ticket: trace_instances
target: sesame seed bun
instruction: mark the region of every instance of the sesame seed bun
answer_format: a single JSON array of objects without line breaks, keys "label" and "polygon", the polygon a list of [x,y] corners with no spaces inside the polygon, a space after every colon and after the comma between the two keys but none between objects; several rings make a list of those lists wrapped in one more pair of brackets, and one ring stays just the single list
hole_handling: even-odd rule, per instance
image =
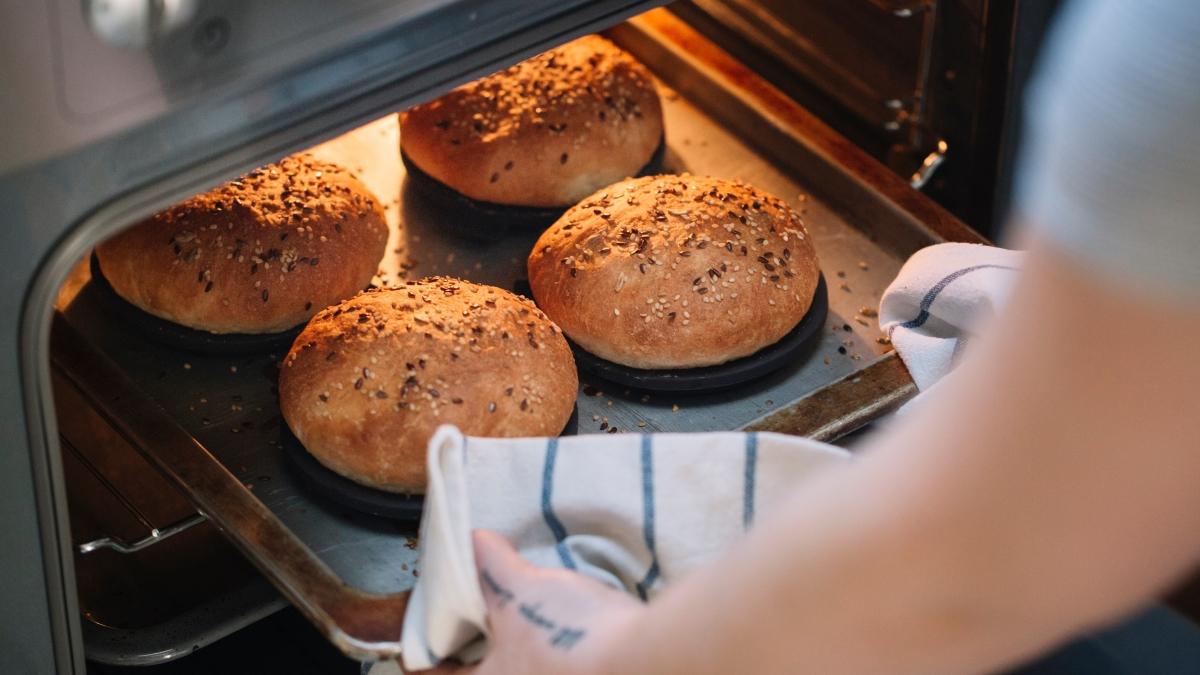
[{"label": "sesame seed bun", "polygon": [[356,294],[369,284],[385,251],[388,232],[382,208],[370,191],[344,168],[298,154],[266,166],[208,192],[197,195],[123,231],[97,246],[96,253],[102,274],[119,296],[150,314],[195,329],[219,334],[280,332],[303,323],[321,308]]},{"label": "sesame seed bun", "polygon": [[449,278],[433,277],[392,289],[366,292],[317,314],[296,339],[281,368],[279,386],[281,412],[289,427],[308,451],[326,467],[361,484],[393,492],[421,493],[426,484],[426,444],[439,424],[455,424],[467,435],[498,437],[558,435],[571,417],[579,384],[573,358],[560,329],[529,301],[504,290]]},{"label": "sesame seed bun", "polygon": [[683,175],[629,179],[604,188],[569,210],[539,238],[528,260],[529,281],[537,303],[582,349],[613,362],[642,369],[678,369],[715,365],[749,355],[781,339],[796,326],[810,308],[820,273],[816,254],[800,215],[778,198],[745,184],[706,177]]},{"label": "sesame seed bun", "polygon": [[429,176],[470,199],[494,204],[565,208],[604,185],[635,174],[650,162],[663,136],[662,108],[651,76],[646,68],[606,39],[588,35],[544,53],[505,70],[460,87],[431,102],[417,106],[401,114],[401,149],[406,159]]}]

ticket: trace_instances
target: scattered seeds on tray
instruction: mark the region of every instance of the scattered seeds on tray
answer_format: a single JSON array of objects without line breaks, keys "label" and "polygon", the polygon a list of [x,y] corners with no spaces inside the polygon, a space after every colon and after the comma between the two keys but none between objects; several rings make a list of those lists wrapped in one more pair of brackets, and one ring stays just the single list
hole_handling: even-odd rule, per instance
[{"label": "scattered seeds on tray", "polygon": [[865,306],[859,309],[859,314],[866,317],[873,318],[878,316],[877,310],[870,307]]}]

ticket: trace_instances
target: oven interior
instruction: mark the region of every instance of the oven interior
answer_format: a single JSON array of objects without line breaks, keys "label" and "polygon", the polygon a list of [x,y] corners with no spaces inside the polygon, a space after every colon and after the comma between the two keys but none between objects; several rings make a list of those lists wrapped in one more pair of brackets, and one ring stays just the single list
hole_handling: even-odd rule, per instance
[{"label": "oven interior", "polygon": [[[275,382],[282,352],[240,355],[198,354],[163,345],[114,310],[111,292],[94,278],[89,252],[76,261],[58,296],[51,339],[57,417],[66,473],[84,638],[90,659],[115,663],[149,663],[169,659],[218,638],[284,606],[284,597],[299,604],[339,647],[358,658],[389,653],[378,626],[355,626],[350,611],[402,610],[401,597],[418,575],[414,525],[357,513],[308,490],[282,446]],[[580,433],[720,430],[745,427],[837,379],[853,374],[889,351],[869,311],[909,251],[936,239],[911,218],[906,227],[886,227],[868,218],[862,202],[804,178],[759,147],[747,124],[729,124],[738,111],[720,98],[703,61],[680,59],[704,38],[672,15],[658,12],[614,28],[608,34],[648,64],[659,77],[667,128],[666,171],[720,175],[745,180],[784,197],[804,214],[816,239],[830,290],[831,316],[817,347],[793,366],[737,388],[702,394],[643,392],[584,375],[578,399]],[[386,255],[373,282],[380,287],[428,275],[451,275],[515,290],[522,289],[525,259],[538,231],[516,229],[498,241],[461,236],[443,227],[449,215],[409,187],[400,159],[397,115],[391,113],[309,149],[315,156],[351,168],[383,202],[391,231]],[[255,533],[225,544],[217,530],[244,531],[256,525],[237,520],[239,505],[230,493],[269,512],[294,551]],[[324,605],[310,597],[324,593],[322,584],[341,584],[375,600],[371,610],[357,596]],[[222,474],[224,493],[204,497],[190,471]],[[277,593],[237,550],[239,546],[284,593]],[[200,583],[179,584],[179,575],[200,577]]]}]

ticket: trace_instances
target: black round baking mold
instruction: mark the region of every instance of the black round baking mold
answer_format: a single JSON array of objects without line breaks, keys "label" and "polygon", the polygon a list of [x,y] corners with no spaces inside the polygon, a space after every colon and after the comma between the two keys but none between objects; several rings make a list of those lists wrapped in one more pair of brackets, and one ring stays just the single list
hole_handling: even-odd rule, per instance
[{"label": "black round baking mold", "polygon": [[307,451],[285,424],[281,432],[281,444],[291,465],[296,471],[305,487],[330,501],[353,510],[391,519],[416,522],[420,520],[424,501],[423,495],[394,493],[365,486],[343,476],[326,467]]},{"label": "black round baking mold", "polygon": [[90,260],[91,282],[98,292],[97,296],[116,316],[155,342],[170,347],[201,354],[223,356],[233,356],[287,351],[305,324],[278,333],[252,334],[235,333],[219,334],[198,330],[177,324],[148,313],[125,300],[115,291],[104,276],[94,251]]},{"label": "black round baking mold", "polygon": [[815,340],[819,340],[828,312],[828,297],[826,283],[822,273],[819,277],[811,307],[798,324],[780,340],[748,356],[719,365],[682,369],[642,369],[621,365],[593,355],[572,342],[572,347],[578,367],[585,372],[615,383],[642,390],[668,392],[700,392],[724,389],[751,381],[788,365],[803,355]]},{"label": "black round baking mold", "polygon": [[[448,217],[441,224],[447,229],[466,237],[488,241],[496,241],[507,237],[514,228],[524,230],[538,228],[544,229],[557,220],[569,207],[532,207],[503,204],[473,199],[455,190],[423,171],[402,150],[401,158],[413,188],[432,204],[447,211]],[[660,141],[649,162],[638,171],[637,176],[655,175],[662,172],[666,147],[665,136]]]},{"label": "black round baking mold", "polygon": [[[394,493],[366,486],[349,479],[327,468],[308,452],[285,424],[281,431],[281,442],[285,455],[305,486],[312,491],[334,503],[361,512],[394,520],[415,522],[420,520],[424,501],[423,495]],[[578,409],[576,406],[561,435],[575,435],[578,430]]]}]

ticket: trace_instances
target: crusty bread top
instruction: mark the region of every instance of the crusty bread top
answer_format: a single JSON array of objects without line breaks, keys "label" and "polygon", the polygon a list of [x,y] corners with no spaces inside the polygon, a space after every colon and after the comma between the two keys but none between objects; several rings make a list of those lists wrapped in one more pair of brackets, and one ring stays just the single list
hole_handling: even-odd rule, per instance
[{"label": "crusty bread top", "polygon": [[346,169],[305,155],[295,155],[189,199],[127,229],[100,244],[96,251],[103,275],[121,297],[149,313],[186,326],[215,333],[272,333],[298,326],[322,308],[355,294],[369,284],[385,251],[388,232],[382,208],[370,191]]},{"label": "crusty bread top", "polygon": [[363,484],[391,491],[423,492],[426,478],[426,443],[439,424],[455,424],[467,435],[502,437],[558,435],[572,414],[578,386],[573,356],[559,329],[531,302],[504,290],[449,278],[432,277],[392,289],[366,292],[317,314],[296,339],[280,372],[280,405],[286,422],[308,451],[329,468]]},{"label": "crusty bread top", "polygon": [[539,238],[528,261],[529,280],[537,303],[579,346],[605,359],[632,367],[672,369],[714,365],[752,354],[784,337],[808,311],[820,275],[816,255],[800,215],[779,199],[748,185],[714,178],[683,175],[629,179],[606,187],[569,210]]},{"label": "crusty bread top", "polygon": [[663,135],[662,108],[653,81],[645,67],[603,37],[585,36],[477,81],[462,86],[433,101],[415,107],[401,115],[401,148],[408,158],[430,176],[472,199],[500,204],[545,207],[567,207],[598,188],[639,172],[651,159]]}]

